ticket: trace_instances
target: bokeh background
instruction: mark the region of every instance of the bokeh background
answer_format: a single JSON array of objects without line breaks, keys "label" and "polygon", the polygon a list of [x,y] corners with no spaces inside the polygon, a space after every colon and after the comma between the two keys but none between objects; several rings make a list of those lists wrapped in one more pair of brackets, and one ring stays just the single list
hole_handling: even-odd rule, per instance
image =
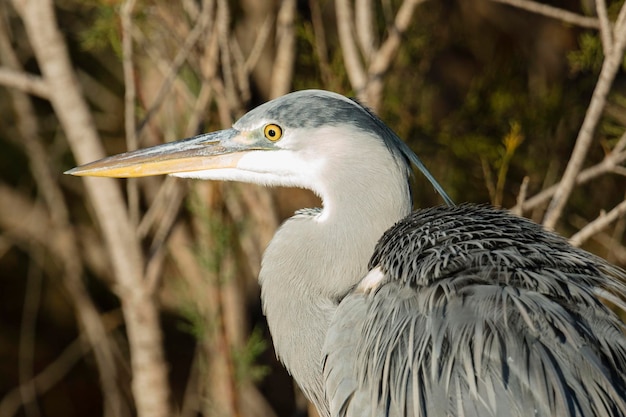
[{"label": "bokeh background", "polygon": [[[263,249],[282,220],[299,208],[321,204],[308,191],[158,178],[136,180],[82,179],[62,175],[65,170],[103,156],[226,127],[253,106],[293,90],[319,87],[359,98],[409,143],[456,202],[489,203],[506,207],[571,237],[573,242],[621,266],[626,265],[625,219],[626,169],[626,78],[623,53],[626,34],[623,1],[561,0],[537,2],[526,0],[228,0],[0,0],[0,417],[23,416],[310,416],[316,415],[275,358],[260,306],[257,276]],[[416,207],[442,204],[431,188],[422,178],[416,178]],[[555,191],[564,205],[557,208],[551,202]]]}]

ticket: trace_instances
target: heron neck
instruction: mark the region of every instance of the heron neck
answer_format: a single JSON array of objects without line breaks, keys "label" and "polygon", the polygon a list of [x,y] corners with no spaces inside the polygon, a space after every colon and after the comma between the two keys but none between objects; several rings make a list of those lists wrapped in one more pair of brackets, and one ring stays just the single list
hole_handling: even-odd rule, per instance
[{"label": "heron neck", "polygon": [[367,273],[367,265],[378,240],[387,229],[410,212],[410,201],[407,183],[395,184],[387,179],[394,175],[386,175],[381,178],[360,178],[356,181],[346,182],[346,188],[334,187],[332,194],[323,195],[324,209],[320,215],[305,214],[296,215],[283,224],[268,247],[264,255],[260,278],[263,305],[277,354],[308,397],[314,402],[320,411],[324,414],[325,398],[315,398],[323,392],[321,354],[325,336],[338,302]]}]

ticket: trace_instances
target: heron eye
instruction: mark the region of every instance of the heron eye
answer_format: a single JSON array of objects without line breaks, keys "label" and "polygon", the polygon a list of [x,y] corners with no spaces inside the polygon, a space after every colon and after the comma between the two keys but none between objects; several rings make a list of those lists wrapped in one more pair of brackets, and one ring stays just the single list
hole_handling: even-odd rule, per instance
[{"label": "heron eye", "polygon": [[264,134],[267,139],[273,142],[275,142],[279,140],[282,136],[282,128],[279,126],[275,124],[269,124],[264,127]]}]

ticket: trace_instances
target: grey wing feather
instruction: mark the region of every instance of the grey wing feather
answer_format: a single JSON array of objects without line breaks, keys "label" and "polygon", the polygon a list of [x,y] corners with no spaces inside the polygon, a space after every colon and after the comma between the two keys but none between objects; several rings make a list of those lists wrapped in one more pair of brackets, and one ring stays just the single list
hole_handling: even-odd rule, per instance
[{"label": "grey wing feather", "polygon": [[511,416],[626,416],[626,345],[625,326],[616,315],[600,301],[598,294],[611,294],[617,299],[626,297],[625,273],[588,253],[570,246],[564,239],[543,230],[540,226],[502,211],[480,206],[461,206],[417,211],[391,228],[380,240],[369,268],[379,268],[384,276],[375,287],[364,291],[358,287],[342,300],[336,312],[324,346],[324,378],[332,416],[436,416]]}]

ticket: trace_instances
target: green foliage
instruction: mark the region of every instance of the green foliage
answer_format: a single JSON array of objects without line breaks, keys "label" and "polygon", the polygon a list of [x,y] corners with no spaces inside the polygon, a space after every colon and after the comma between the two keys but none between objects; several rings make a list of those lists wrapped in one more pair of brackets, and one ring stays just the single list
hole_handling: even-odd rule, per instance
[{"label": "green foliage", "polygon": [[94,6],[93,12],[94,16],[92,24],[87,26],[85,30],[80,33],[81,46],[84,50],[96,52],[106,49],[111,48],[118,56],[122,57],[119,16],[117,7],[110,3],[102,2],[97,2]]},{"label": "green foliage", "polygon": [[269,373],[270,369],[268,366],[258,364],[258,358],[268,349],[268,344],[264,337],[262,332],[259,328],[255,328],[251,333],[245,346],[241,349],[236,349],[232,351],[232,356],[235,369],[235,374],[236,380],[240,383],[244,381],[256,382],[261,380]]},{"label": "green foliage", "polygon": [[221,271],[221,264],[228,251],[230,251],[233,245],[233,227],[229,223],[225,221],[220,212],[213,210],[207,209],[206,204],[196,192],[191,192],[187,202],[187,206],[189,210],[195,217],[199,225],[199,232],[200,236],[196,239],[197,245],[194,250],[201,266],[207,271],[219,277],[221,284],[231,278]]},{"label": "green foliage", "polygon": [[567,55],[570,67],[572,72],[576,73],[589,71],[594,72],[598,72],[602,65],[604,54],[603,56],[602,45],[598,33],[593,32],[583,32],[579,38],[579,49],[572,51]]},{"label": "green foliage", "polygon": [[[177,327],[181,331],[192,335],[196,340],[200,341],[204,340],[207,335],[211,333],[212,324],[207,322],[207,317],[199,312],[194,302],[190,300],[185,301],[187,297],[181,295],[178,299],[180,303],[178,312],[182,318],[178,323]],[[185,294],[181,290],[180,294]]]}]

